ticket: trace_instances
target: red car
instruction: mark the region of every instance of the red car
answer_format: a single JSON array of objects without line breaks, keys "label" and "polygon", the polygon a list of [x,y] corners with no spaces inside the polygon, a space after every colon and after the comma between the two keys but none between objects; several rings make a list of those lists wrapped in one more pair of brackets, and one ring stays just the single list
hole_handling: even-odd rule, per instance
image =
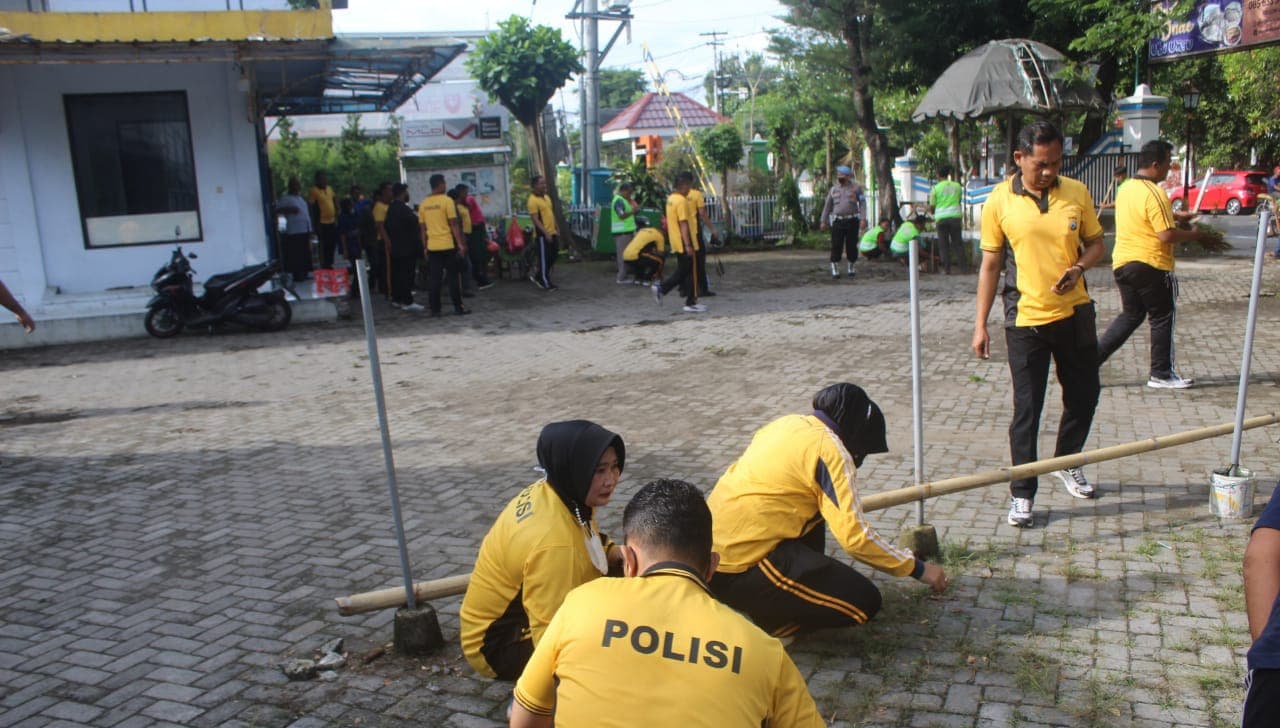
[{"label": "red car", "polygon": [[[1204,191],[1204,197],[1200,201],[1200,188],[1204,181],[1203,176],[1190,184],[1189,197],[1193,208],[1199,200],[1199,209],[1205,211],[1224,211],[1230,215],[1237,215],[1244,211],[1252,211],[1258,203],[1257,195],[1265,194],[1267,189],[1263,172],[1222,170],[1213,172]],[[1183,198],[1184,188],[1180,186],[1170,189],[1170,197],[1173,209],[1178,212],[1188,208]]]}]

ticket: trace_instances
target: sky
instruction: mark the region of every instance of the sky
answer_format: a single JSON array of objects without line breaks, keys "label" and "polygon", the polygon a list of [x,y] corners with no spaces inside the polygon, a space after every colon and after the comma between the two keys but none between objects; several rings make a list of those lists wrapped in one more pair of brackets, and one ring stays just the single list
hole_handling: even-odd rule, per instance
[{"label": "sky", "polygon": [[[632,0],[631,44],[627,46],[625,31],[602,64],[605,68],[635,68],[647,71],[643,64],[642,45],[647,43],[672,92],[682,91],[699,100],[704,100],[702,78],[714,65],[712,49],[699,33],[723,30],[721,53],[729,55],[764,51],[768,42],[768,29],[783,25],[777,17],[784,12],[778,0]],[[349,9],[333,11],[335,31],[351,33],[402,32],[439,32],[494,29],[497,23],[514,13],[529,16],[535,23],[561,28],[563,37],[580,48],[577,23],[563,17],[573,9],[573,0],[432,0],[410,3],[400,0],[349,0]],[[573,115],[577,107],[576,84],[572,82],[564,90],[565,111]],[[600,22],[600,45],[602,49],[618,25],[614,22]],[[609,0],[599,0],[602,8]]]}]

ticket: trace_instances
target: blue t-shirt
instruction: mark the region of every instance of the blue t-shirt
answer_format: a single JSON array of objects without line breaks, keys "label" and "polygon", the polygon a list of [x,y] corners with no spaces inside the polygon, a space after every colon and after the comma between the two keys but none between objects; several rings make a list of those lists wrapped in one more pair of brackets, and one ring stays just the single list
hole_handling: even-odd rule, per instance
[{"label": "blue t-shirt", "polygon": [[[1259,637],[1253,644],[1247,654],[1247,669],[1265,669],[1269,670],[1280,669],[1280,595],[1272,605],[1271,613],[1267,623]],[[1268,528],[1280,530],[1280,487],[1271,497],[1267,506],[1255,525],[1253,530],[1260,528]]]}]

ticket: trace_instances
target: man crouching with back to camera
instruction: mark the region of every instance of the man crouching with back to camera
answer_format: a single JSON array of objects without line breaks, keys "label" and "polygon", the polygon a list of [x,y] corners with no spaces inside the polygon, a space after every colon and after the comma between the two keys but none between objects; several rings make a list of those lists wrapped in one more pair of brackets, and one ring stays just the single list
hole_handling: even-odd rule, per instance
[{"label": "man crouching with back to camera", "polygon": [[698,488],[680,480],[658,480],[643,487],[624,510],[624,579],[598,579],[571,592],[557,612],[517,684],[510,725],[519,728],[569,728],[620,728],[635,726],[820,728],[825,725],[802,677],[781,644],[710,594],[705,581],[715,571],[717,558],[712,551],[712,516]]}]

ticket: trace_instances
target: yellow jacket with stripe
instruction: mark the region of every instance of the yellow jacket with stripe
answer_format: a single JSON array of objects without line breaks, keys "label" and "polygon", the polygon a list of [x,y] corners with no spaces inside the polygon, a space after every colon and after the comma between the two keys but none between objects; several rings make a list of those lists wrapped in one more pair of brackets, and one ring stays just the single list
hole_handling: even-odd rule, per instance
[{"label": "yellow jacket with stripe", "polygon": [[916,568],[916,561],[910,550],[897,547],[882,537],[866,522],[855,487],[855,468],[853,459],[835,433],[834,425],[815,415],[785,415],[757,431],[746,451],[721,477],[707,499],[713,518],[714,549],[722,557],[717,571],[740,574],[763,560],[783,540],[799,538],[824,521],[838,542],[854,558],[878,570],[897,576],[911,575]]},{"label": "yellow jacket with stripe", "polygon": [[[465,657],[477,672],[488,677],[496,676],[483,654],[486,641],[531,639],[535,646],[565,597],[571,589],[603,575],[592,563],[586,545],[587,533],[546,480],[540,480],[521,491],[505,508],[483,540],[459,614],[461,643]],[[528,618],[516,634],[509,634],[511,614]],[[591,532],[600,538],[606,553],[611,544],[599,532],[593,516],[589,523]]]}]

